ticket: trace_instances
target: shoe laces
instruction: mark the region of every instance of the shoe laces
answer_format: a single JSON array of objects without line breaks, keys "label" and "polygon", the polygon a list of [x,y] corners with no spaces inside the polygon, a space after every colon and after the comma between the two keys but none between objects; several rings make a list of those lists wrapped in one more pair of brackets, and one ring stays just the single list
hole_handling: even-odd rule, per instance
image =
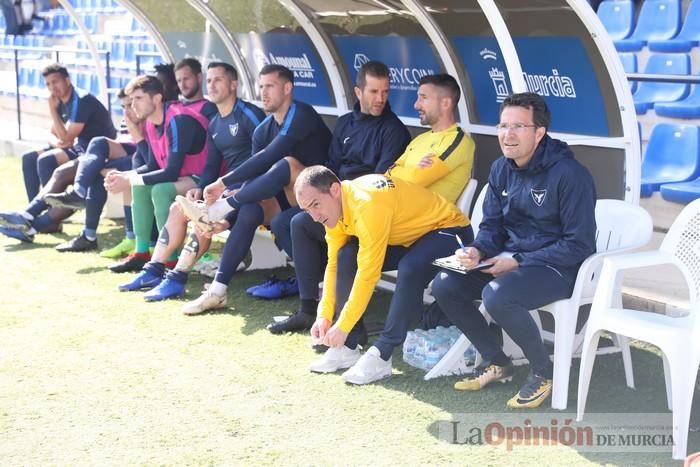
[{"label": "shoe laces", "polygon": [[483,363],[475,367],[472,372],[472,378],[478,378],[480,377],[488,371],[491,366],[495,366],[495,365],[489,362],[487,363]]},{"label": "shoe laces", "polygon": [[[290,278],[282,280],[278,280],[280,286],[282,286],[283,290],[293,289],[296,285],[296,277],[290,277]],[[273,285],[275,284],[270,284]]]},{"label": "shoe laces", "polygon": [[272,275],[267,278],[269,279],[258,287],[262,288],[268,288],[276,284],[281,281],[274,275]]},{"label": "shoe laces", "polygon": [[531,372],[528,377],[524,385],[520,388],[519,395],[523,398],[530,398],[540,390],[540,388],[548,382],[549,378]]}]

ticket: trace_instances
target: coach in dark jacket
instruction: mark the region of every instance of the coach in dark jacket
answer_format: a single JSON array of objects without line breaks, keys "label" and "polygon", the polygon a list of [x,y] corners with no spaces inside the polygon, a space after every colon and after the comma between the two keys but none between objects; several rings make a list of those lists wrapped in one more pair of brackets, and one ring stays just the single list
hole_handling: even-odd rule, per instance
[{"label": "coach in dark jacket", "polygon": [[520,347],[530,363],[530,374],[518,393],[507,402],[511,408],[538,407],[551,393],[553,369],[538,328],[528,311],[571,295],[578,270],[582,262],[595,251],[595,189],[591,175],[575,158],[568,145],[547,135],[550,113],[543,99],[535,93],[511,94],[501,105],[500,122],[497,126],[499,142],[504,155],[493,163],[489,179],[489,186],[483,206],[483,218],[477,236],[471,246],[456,252],[464,267],[472,267],[481,260],[493,264],[489,269],[465,275],[445,272],[438,275],[433,284],[433,294],[444,312],[475,346],[485,360],[465,379],[454,386],[461,390],[479,390],[493,382],[506,382],[513,378],[512,364],[473,301],[481,298],[489,314]]},{"label": "coach in dark jacket", "polygon": [[330,169],[336,173],[341,180],[351,180],[363,175],[375,173],[384,173],[396,160],[410,140],[410,133],[392,110],[387,99],[383,110],[378,116],[361,110],[359,100],[355,105],[353,111],[342,116],[338,119],[333,135],[342,135],[342,138],[334,137],[331,142],[328,155]]}]

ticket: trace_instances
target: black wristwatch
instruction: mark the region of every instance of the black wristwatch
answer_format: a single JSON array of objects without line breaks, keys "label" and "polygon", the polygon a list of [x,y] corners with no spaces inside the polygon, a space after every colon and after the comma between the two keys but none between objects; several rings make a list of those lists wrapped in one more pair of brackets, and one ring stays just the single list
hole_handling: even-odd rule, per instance
[{"label": "black wristwatch", "polygon": [[513,260],[514,258],[518,264],[521,264],[523,260],[522,254],[520,253],[516,253],[512,256]]}]

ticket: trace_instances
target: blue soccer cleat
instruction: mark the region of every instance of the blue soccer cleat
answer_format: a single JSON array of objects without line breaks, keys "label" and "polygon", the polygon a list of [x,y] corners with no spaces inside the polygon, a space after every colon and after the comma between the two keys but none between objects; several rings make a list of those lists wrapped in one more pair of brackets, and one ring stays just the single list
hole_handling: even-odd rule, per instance
[{"label": "blue soccer cleat", "polygon": [[124,284],[118,286],[120,291],[135,291],[152,289],[160,284],[163,278],[155,275],[148,271],[142,270],[133,280]]},{"label": "blue soccer cleat", "polygon": [[185,284],[166,277],[160,284],[148,292],[144,294],[144,299],[147,301],[159,301],[171,298],[183,298],[185,291]]},{"label": "blue soccer cleat", "polygon": [[19,230],[23,232],[28,230],[32,227],[31,222],[19,213],[17,212],[4,212],[0,214],[0,226],[14,229]]},{"label": "blue soccer cleat", "polygon": [[299,291],[297,282],[295,276],[284,280],[277,280],[277,281],[264,284],[255,289],[251,294],[252,295],[259,298],[270,299],[277,299],[287,297],[287,296],[298,295]]},{"label": "blue soccer cleat", "polygon": [[0,233],[8,237],[16,239],[26,243],[32,243],[34,240],[34,234],[27,234],[25,231],[15,228],[0,226]]},{"label": "blue soccer cleat", "polygon": [[264,283],[255,285],[250,287],[245,292],[251,295],[254,295],[256,290],[260,288],[270,287],[273,284],[280,281],[276,276],[277,275],[271,274],[273,275],[268,276],[268,278]]}]

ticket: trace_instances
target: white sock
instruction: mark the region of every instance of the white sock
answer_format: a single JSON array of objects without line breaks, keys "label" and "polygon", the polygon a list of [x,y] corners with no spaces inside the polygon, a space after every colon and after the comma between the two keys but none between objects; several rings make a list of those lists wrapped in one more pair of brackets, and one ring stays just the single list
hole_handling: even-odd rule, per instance
[{"label": "white sock", "polygon": [[208,291],[218,296],[222,296],[226,295],[228,286],[226,284],[220,283],[216,281],[213,281],[210,285]]},{"label": "white sock", "polygon": [[209,221],[212,222],[218,221],[224,219],[226,215],[235,209],[229,205],[225,198],[218,200],[208,207],[208,213]]}]

